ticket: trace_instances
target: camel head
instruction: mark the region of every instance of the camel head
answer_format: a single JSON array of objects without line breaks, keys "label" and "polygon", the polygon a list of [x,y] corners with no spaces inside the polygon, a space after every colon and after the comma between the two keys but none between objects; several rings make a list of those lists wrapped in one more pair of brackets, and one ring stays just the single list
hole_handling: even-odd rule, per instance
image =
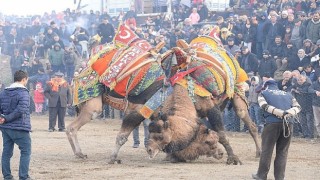
[{"label": "camel head", "polygon": [[147,148],[147,153],[148,153],[150,158],[154,158],[160,151],[164,150],[167,145],[172,141],[172,137],[173,133],[171,129],[169,127],[169,122],[167,121],[162,120],[158,120],[154,122],[152,122],[150,123],[149,128],[150,137],[149,138],[149,142]]}]

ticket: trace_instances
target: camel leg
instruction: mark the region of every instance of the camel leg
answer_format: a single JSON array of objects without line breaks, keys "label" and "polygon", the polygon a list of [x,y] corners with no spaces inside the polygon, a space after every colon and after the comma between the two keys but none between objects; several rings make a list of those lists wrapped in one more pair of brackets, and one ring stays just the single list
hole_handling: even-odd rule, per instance
[{"label": "camel leg", "polygon": [[117,159],[120,148],[127,142],[128,138],[128,137],[135,127],[139,126],[140,124],[144,119],[143,115],[142,117],[138,112],[132,112],[134,113],[130,113],[126,114],[123,120],[120,131],[119,132],[116,139],[116,145],[111,155],[110,159],[109,164],[113,164],[116,162],[120,164],[122,160],[118,159]]},{"label": "camel leg", "polygon": [[252,120],[249,115],[247,105],[245,101],[238,95],[235,95],[232,102],[233,102],[233,106],[239,118],[246,124],[249,129],[249,132],[253,139],[255,143],[256,147],[256,158],[259,158],[261,153],[258,137],[259,137],[258,132],[257,126],[256,125]]},{"label": "camel leg", "polygon": [[233,150],[227,138],[224,130],[223,121],[221,114],[221,111],[216,107],[212,107],[208,112],[208,119],[213,128],[214,131],[216,131],[219,137],[219,143],[221,143],[224,147],[226,151],[228,156],[227,160],[227,164],[232,164],[236,165],[238,164],[242,165],[242,163],[238,157],[238,156],[234,154]]},{"label": "camel leg", "polygon": [[99,114],[101,113],[102,109],[102,104],[101,97],[99,98],[94,98],[86,102],[82,105],[79,116],[72,122],[67,126],[66,130],[66,134],[68,138],[69,142],[76,157],[83,158],[87,158],[87,155],[83,154],[80,147],[78,140],[77,135],[78,130],[84,125],[93,119]]}]

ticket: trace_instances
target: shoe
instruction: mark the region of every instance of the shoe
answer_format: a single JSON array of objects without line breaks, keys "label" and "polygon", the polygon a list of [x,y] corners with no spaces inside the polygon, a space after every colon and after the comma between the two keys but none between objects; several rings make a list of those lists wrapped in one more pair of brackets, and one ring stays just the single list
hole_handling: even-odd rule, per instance
[{"label": "shoe", "polygon": [[65,129],[60,129],[57,131],[61,132],[65,132]]},{"label": "shoe", "polygon": [[54,132],[54,129],[49,129],[48,132]]},{"label": "shoe", "polygon": [[252,178],[258,180],[264,180],[257,175],[257,174],[252,174]]},{"label": "shoe", "polygon": [[139,146],[139,144],[135,144],[134,143],[133,148],[138,148]]}]

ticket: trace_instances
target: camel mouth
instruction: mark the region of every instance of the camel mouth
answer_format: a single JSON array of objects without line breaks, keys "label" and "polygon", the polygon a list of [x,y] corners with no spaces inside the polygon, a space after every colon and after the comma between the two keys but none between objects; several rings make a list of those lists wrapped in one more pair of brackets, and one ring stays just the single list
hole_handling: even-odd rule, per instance
[{"label": "camel mouth", "polygon": [[149,159],[152,159],[156,157],[160,151],[161,150],[157,149],[153,150],[149,148],[148,147],[147,152],[149,155]]}]

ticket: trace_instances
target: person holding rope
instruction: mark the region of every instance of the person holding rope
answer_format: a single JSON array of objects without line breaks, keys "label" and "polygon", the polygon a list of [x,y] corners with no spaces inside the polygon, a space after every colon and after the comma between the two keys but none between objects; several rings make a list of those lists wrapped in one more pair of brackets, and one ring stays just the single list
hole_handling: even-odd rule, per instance
[{"label": "person holding rope", "polygon": [[297,115],[300,112],[301,108],[295,98],[289,93],[278,89],[277,82],[269,76],[269,78],[266,78],[263,88],[264,89],[259,96],[258,99],[259,106],[263,109],[263,115],[265,119],[266,123],[263,130],[262,135],[262,150],[257,174],[253,174],[251,178],[256,179],[263,180],[267,179],[267,175],[270,168],[271,160],[274,147],[276,144],[276,156],[274,162],[274,174],[275,180],[283,180],[285,176],[285,171],[287,159],[288,151],[292,135],[293,124],[293,117]]}]

